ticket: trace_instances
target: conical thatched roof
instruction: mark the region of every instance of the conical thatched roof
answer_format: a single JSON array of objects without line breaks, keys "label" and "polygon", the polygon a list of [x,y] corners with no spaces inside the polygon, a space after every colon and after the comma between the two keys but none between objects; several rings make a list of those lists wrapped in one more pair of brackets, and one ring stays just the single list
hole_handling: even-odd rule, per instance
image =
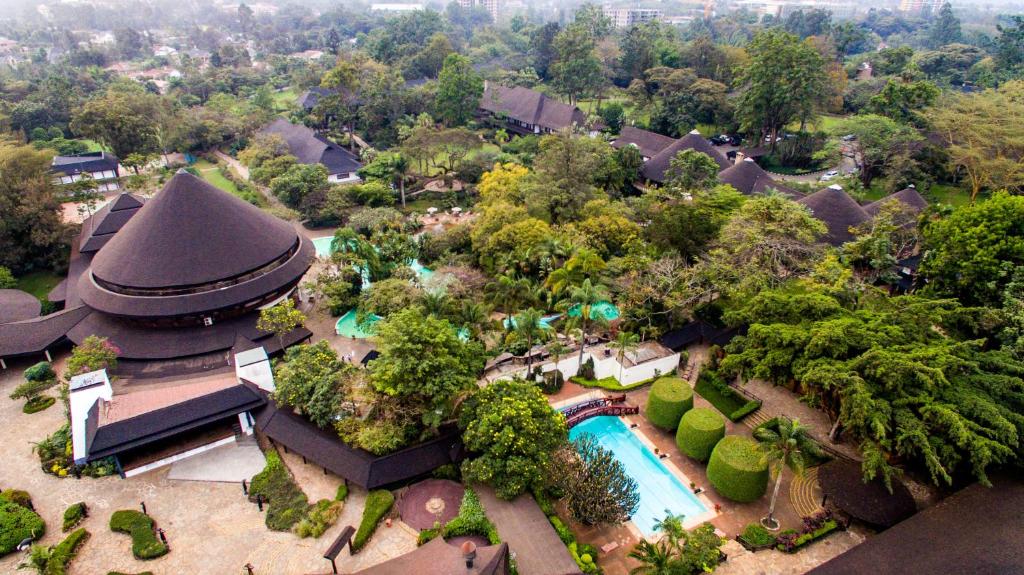
[{"label": "conical thatched roof", "polygon": [[694,130],[678,140],[649,160],[643,167],[643,175],[649,180],[656,182],[664,182],[665,174],[673,158],[681,151],[691,149],[707,154],[718,163],[721,169],[729,168],[730,163],[726,157],[709,143],[698,131]]},{"label": "conical thatched roof", "polygon": [[886,203],[892,200],[897,200],[903,203],[911,210],[915,212],[920,212],[927,208],[928,204],[915,187],[911,186],[902,190],[889,195],[864,207],[864,210],[872,217],[878,214],[882,206]]},{"label": "conical thatched roof", "polygon": [[813,216],[822,221],[827,227],[828,231],[824,240],[836,247],[853,239],[850,229],[870,219],[870,215],[838,185],[833,185],[799,200],[798,203],[805,205],[811,212]]}]

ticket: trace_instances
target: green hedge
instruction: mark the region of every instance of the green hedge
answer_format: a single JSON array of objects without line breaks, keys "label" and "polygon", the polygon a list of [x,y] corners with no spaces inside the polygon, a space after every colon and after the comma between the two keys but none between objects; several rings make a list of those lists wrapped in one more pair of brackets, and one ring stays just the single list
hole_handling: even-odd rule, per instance
[{"label": "green hedge", "polygon": [[83,502],[79,502],[68,507],[63,514],[63,524],[62,529],[64,532],[68,532],[79,524],[87,515],[87,505]]},{"label": "green hedge", "polygon": [[719,494],[731,500],[741,502],[750,502],[759,499],[766,491],[769,475],[766,461],[758,444],[751,439],[739,436],[726,436],[713,449],[707,468],[708,480]]},{"label": "green hedge", "polygon": [[29,367],[25,370],[23,375],[26,380],[35,382],[51,380],[57,378],[50,362],[43,361]]},{"label": "green hedge", "polygon": [[341,513],[343,504],[339,501],[335,500],[322,499],[312,506],[309,510],[306,517],[297,523],[294,529],[295,533],[300,537],[304,538],[309,537],[317,538],[321,535],[336,522]]},{"label": "green hedge", "polygon": [[132,553],[139,560],[153,559],[164,555],[169,551],[168,547],[159,540],[154,531],[154,523],[151,517],[138,511],[132,510],[119,510],[112,514],[109,525],[112,531],[125,533],[130,535],[132,539]]},{"label": "green hedge", "polygon": [[390,510],[394,502],[394,495],[389,490],[374,490],[369,493],[366,499],[365,506],[359,527],[352,541],[352,548],[354,552],[359,551],[369,540],[379,523]]},{"label": "green hedge", "polygon": [[681,417],[693,407],[693,390],[687,381],[677,377],[662,377],[654,382],[649,394],[645,411],[645,415],[651,423],[658,427],[672,432],[678,427]]},{"label": "green hedge", "polygon": [[695,386],[695,391],[710,403],[731,421],[738,422],[743,418],[761,407],[761,402],[749,399],[737,392],[731,387],[714,371],[707,369],[702,369]]},{"label": "green hedge", "polygon": [[81,528],[74,531],[58,544],[52,548],[42,574],[45,575],[64,575],[67,570],[67,566],[76,555],[79,547],[90,537],[90,533],[84,529]]},{"label": "green hedge", "polygon": [[710,458],[712,451],[717,444],[725,435],[725,423],[723,417],[714,410],[699,407],[690,410],[682,416],[676,435],[676,443],[679,450],[691,458],[704,463]]},{"label": "green hedge", "polygon": [[45,532],[45,524],[41,517],[33,511],[23,506],[8,500],[0,499],[0,556],[13,552],[24,539],[29,538],[36,540],[42,537]]},{"label": "green hedge", "polygon": [[0,500],[6,501],[29,509],[34,510],[31,500],[31,496],[27,491],[15,489],[9,489],[0,493]]},{"label": "green hedge", "polygon": [[307,516],[310,506],[307,497],[296,484],[276,451],[270,450],[265,454],[266,464],[265,469],[251,479],[249,491],[249,499],[255,501],[257,495],[261,495],[269,505],[265,521],[269,529],[279,531],[288,531]]},{"label": "green hedge", "polygon": [[40,412],[52,406],[56,402],[56,398],[49,396],[38,396],[27,401],[22,408],[23,413],[28,414],[32,414]]}]

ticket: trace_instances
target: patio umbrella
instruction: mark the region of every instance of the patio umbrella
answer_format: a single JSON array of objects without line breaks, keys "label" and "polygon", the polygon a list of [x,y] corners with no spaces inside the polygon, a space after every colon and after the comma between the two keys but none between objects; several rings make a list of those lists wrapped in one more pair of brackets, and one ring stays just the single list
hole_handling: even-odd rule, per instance
[{"label": "patio umbrella", "polygon": [[463,208],[459,207],[454,207],[450,210],[454,213],[457,214],[461,212]]},{"label": "patio umbrella", "polygon": [[428,214],[430,215],[434,215],[438,210],[438,208],[434,207],[429,207],[427,210]]}]

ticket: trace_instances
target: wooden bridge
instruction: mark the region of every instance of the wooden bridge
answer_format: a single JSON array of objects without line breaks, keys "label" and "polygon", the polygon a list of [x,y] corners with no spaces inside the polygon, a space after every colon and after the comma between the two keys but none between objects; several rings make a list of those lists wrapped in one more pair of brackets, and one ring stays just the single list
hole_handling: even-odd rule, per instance
[{"label": "wooden bridge", "polygon": [[625,400],[625,394],[617,396],[604,397],[587,401],[561,410],[566,418],[567,427],[571,428],[585,420],[596,416],[609,415],[619,416],[624,415],[630,415],[639,413],[639,407],[624,404]]}]

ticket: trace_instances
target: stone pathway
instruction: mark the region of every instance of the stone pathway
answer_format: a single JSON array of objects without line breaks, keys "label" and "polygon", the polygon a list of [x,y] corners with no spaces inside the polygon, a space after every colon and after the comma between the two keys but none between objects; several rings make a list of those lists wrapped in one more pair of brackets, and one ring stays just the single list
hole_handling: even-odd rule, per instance
[{"label": "stone pathway", "polygon": [[195,456],[174,463],[169,467],[168,480],[206,481],[239,484],[243,479],[248,480],[261,471],[265,465],[265,459],[262,452],[254,442],[244,442],[225,445]]},{"label": "stone pathway", "polygon": [[860,544],[864,539],[864,535],[851,529],[847,531],[835,533],[817,542],[813,543],[795,554],[789,554],[774,550],[765,550],[755,553],[748,551],[735,541],[731,539],[723,548],[729,559],[715,570],[715,575],[800,575]]}]

